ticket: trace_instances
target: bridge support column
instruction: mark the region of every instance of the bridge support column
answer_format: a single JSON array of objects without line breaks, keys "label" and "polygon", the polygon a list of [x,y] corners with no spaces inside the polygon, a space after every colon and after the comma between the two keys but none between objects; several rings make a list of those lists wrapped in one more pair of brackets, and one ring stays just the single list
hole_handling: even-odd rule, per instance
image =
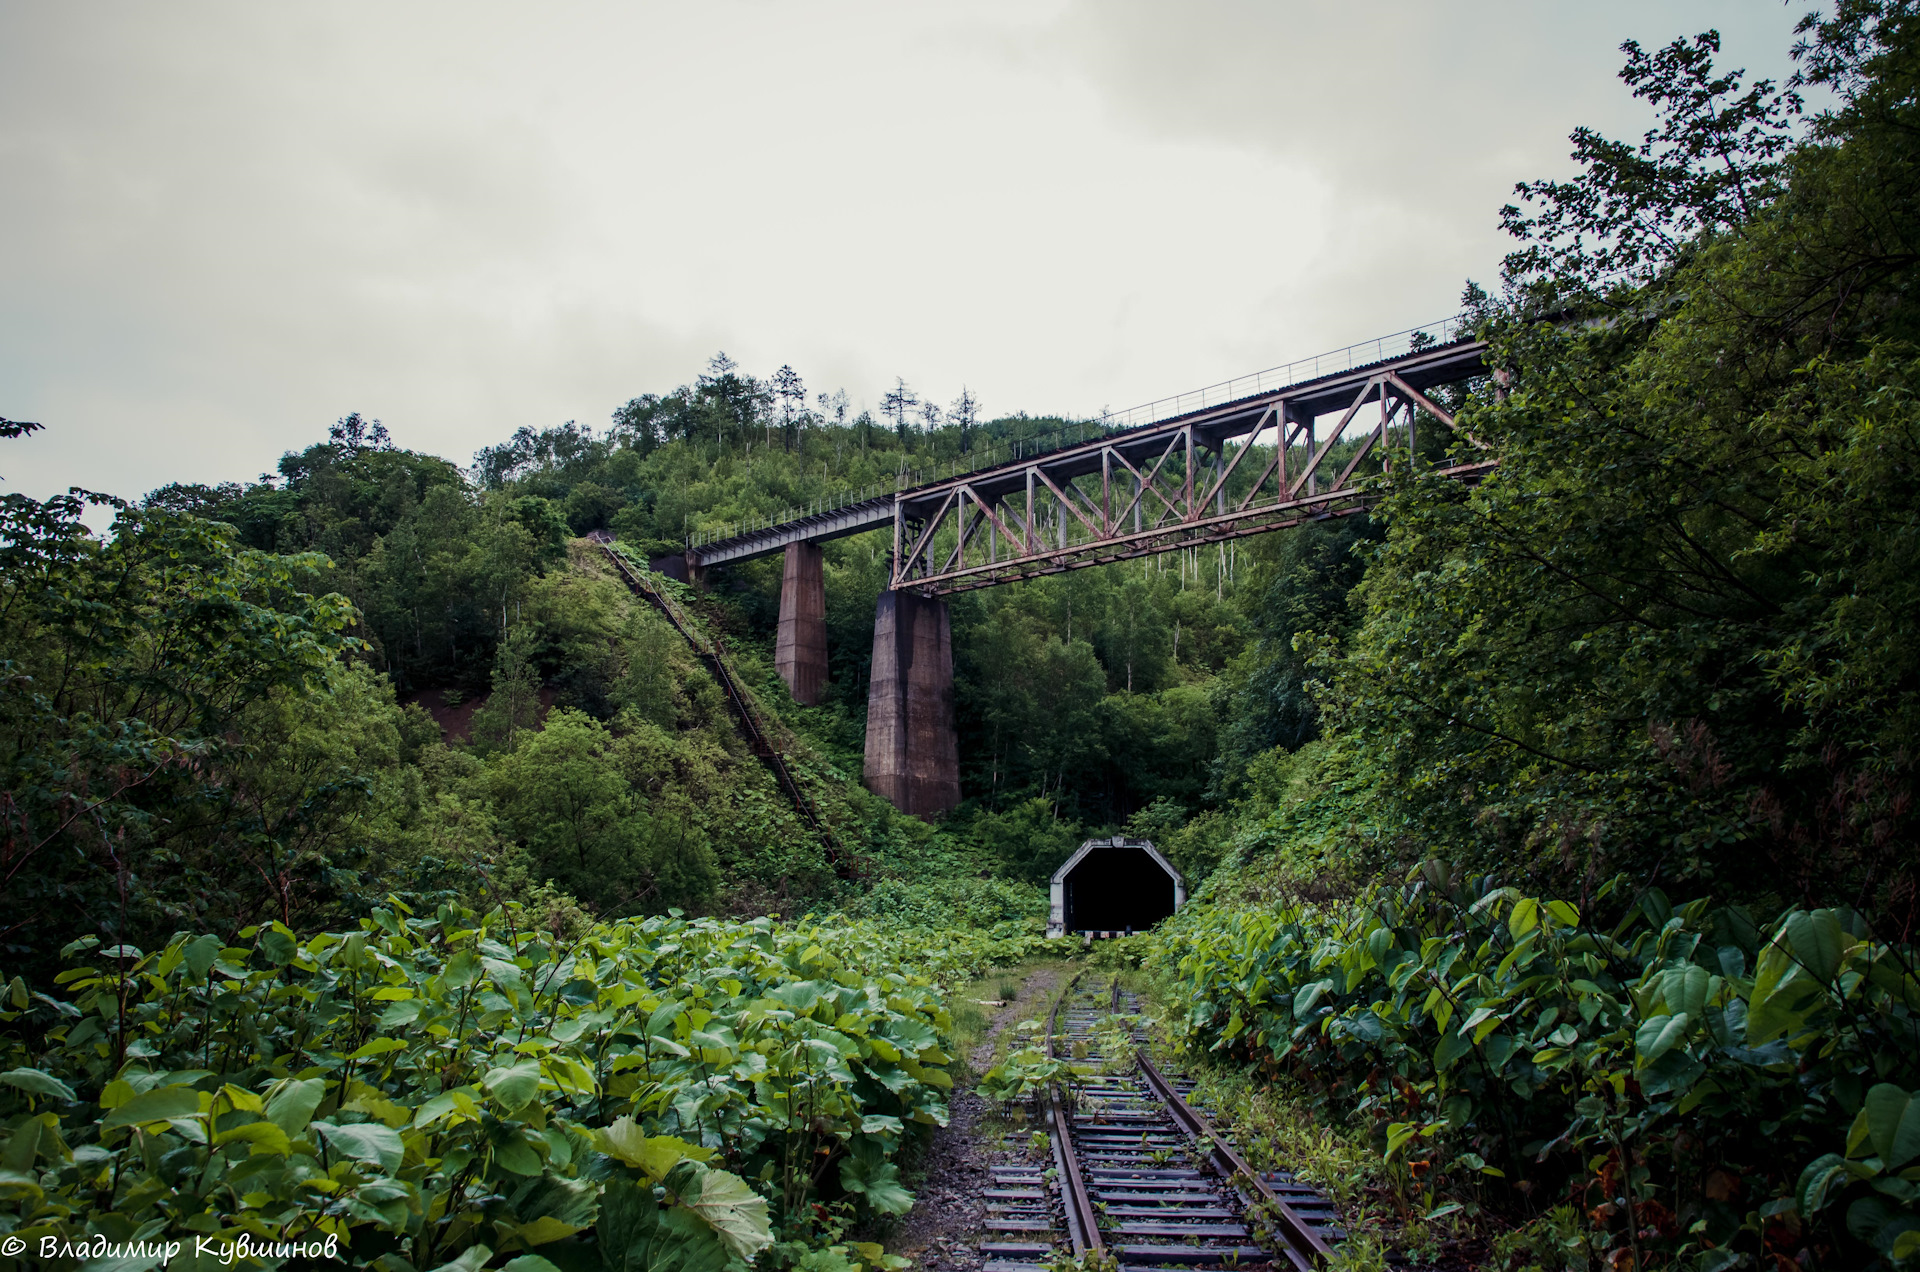
[{"label": "bridge support column", "polygon": [[818,705],[824,693],[828,672],[822,549],[817,543],[795,542],[786,545],[775,654],[776,668],[797,702],[810,706]]},{"label": "bridge support column", "polygon": [[881,591],[876,611],[863,778],[866,786],[905,813],[921,815],[944,812],[956,806],[960,798],[952,671],[950,619],[946,602],[897,591]]}]

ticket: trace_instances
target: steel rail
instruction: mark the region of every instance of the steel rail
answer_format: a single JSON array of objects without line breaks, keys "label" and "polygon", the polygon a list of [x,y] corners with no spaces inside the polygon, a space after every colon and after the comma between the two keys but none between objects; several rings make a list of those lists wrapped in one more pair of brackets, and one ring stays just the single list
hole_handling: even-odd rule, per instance
[{"label": "steel rail", "polygon": [[[1088,1192],[1077,1154],[1072,1141],[1069,1106],[1058,1082],[1049,1085],[1050,1137],[1069,1238],[1075,1258],[1104,1251],[1105,1244],[1098,1226],[1098,1213]],[[1055,1059],[1055,1041],[1060,1011],[1072,996],[1074,988],[1085,974],[1084,970],[1076,973],[1054,1003],[1047,1025],[1046,1056]]]},{"label": "steel rail", "polygon": [[1047,1085],[1047,1131],[1053,1169],[1044,1175],[1036,1165],[993,1167],[996,1190],[988,1191],[987,1231],[1009,1239],[982,1241],[983,1272],[1043,1272],[1058,1265],[1063,1234],[1074,1260],[1139,1272],[1158,1267],[1270,1267],[1276,1272],[1322,1272],[1332,1253],[1327,1238],[1341,1238],[1332,1202],[1281,1171],[1270,1178],[1256,1173],[1144,1053],[1124,1075],[1106,1069],[1102,1028],[1124,1011],[1121,977],[1116,976],[1107,991],[1082,987],[1088,972],[1082,968],[1061,989],[1046,1017],[1045,1055],[1058,1060],[1061,1042],[1072,1042],[1072,1056],[1098,1062],[1100,1071]]},{"label": "steel rail", "polygon": [[1144,1053],[1136,1055],[1137,1065],[1150,1090],[1165,1105],[1178,1123],[1192,1136],[1209,1146],[1209,1157],[1228,1182],[1246,1192],[1251,1191],[1275,1219],[1287,1248],[1282,1251],[1299,1272],[1306,1272],[1331,1258],[1332,1249],[1316,1230],[1275,1191],[1215,1129],[1203,1115],[1190,1106]]}]

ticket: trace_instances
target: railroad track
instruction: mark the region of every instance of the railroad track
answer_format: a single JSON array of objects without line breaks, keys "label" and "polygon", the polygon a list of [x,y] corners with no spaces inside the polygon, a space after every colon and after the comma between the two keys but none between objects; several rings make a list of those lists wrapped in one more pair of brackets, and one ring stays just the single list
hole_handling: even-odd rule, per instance
[{"label": "railroad track", "polygon": [[993,1168],[994,1186],[986,1192],[988,1238],[979,1246],[986,1272],[1039,1272],[1064,1253],[1083,1263],[1136,1272],[1157,1268],[1285,1269],[1308,1272],[1324,1263],[1341,1234],[1331,1201],[1285,1174],[1257,1174],[1186,1098],[1192,1084],[1164,1073],[1145,1055],[1143,1037],[1133,1032],[1125,1041],[1139,1046],[1130,1070],[1108,1074],[1106,1047],[1120,1041],[1135,1004],[1115,980],[1107,989],[1083,988],[1077,976],[1048,1019],[1048,1052],[1060,1043],[1082,1073],[1050,1093],[1046,1117],[1053,1167],[1015,1163]]}]

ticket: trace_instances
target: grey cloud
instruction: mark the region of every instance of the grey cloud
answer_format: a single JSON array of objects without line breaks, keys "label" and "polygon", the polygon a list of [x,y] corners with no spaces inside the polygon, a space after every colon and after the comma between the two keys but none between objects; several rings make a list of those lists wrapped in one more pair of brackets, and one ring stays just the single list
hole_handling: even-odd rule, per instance
[{"label": "grey cloud", "polygon": [[0,3],[0,413],[46,421],[50,431],[0,453],[7,488],[43,493],[76,482],[131,495],[170,480],[247,478],[351,409],[383,417],[401,442],[462,459],[522,424],[596,423],[625,396],[685,381],[721,346],[756,371],[791,361],[812,383],[873,401],[896,372],[943,401],[966,382],[995,410],[1084,411],[1161,395],[1446,312],[1466,274],[1491,275],[1501,250],[1493,215],[1514,181],[1565,166],[1565,132],[1579,121],[1630,132],[1640,117],[1612,78],[1621,37],[1657,40],[1719,22],[1737,59],[1779,53],[1791,13],[1749,3],[1246,4],[1128,0],[987,0],[935,7],[839,0],[816,3],[276,4],[200,1],[40,5]]}]

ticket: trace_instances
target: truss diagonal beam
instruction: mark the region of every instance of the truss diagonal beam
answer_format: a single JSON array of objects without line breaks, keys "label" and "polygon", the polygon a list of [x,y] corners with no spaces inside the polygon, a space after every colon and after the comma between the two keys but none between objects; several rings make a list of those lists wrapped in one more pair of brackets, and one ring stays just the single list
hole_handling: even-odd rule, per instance
[{"label": "truss diagonal beam", "polygon": [[1082,512],[1077,502],[1071,499],[1062,490],[1048,475],[1043,468],[1036,467],[1035,471],[1040,481],[1044,483],[1064,509],[1071,512],[1087,529],[1092,536],[1099,537],[1104,533],[1103,528]]},{"label": "truss diagonal beam", "polygon": [[[1198,502],[1203,506],[1213,501],[1218,493],[1222,492],[1240,463],[1252,449],[1266,423],[1275,413],[1271,407],[1248,434],[1245,440],[1230,462]],[[1279,453],[1284,454],[1284,447],[1279,447]],[[1284,434],[1284,426],[1280,431]]]},{"label": "truss diagonal beam", "polygon": [[909,564],[921,555],[930,543],[947,509],[952,505],[954,498],[954,491],[949,491],[934,514],[925,520],[925,529],[907,552],[905,560]]},{"label": "truss diagonal beam", "polygon": [[1338,442],[1346,429],[1359,410],[1379,387],[1377,380],[1370,380],[1367,385],[1347,409],[1305,468],[1294,480],[1288,493],[1296,495],[1316,474],[1321,463]]},{"label": "truss diagonal beam", "polygon": [[1169,439],[1167,446],[1154,466],[1151,475],[1142,475],[1138,468],[1117,448],[1111,450],[1112,457],[1120,462],[1136,478],[1136,487],[1133,498],[1118,520],[1121,525],[1136,509],[1149,491],[1165,505],[1165,512],[1177,514],[1177,507],[1157,488],[1157,479],[1161,467],[1181,438],[1177,435]]}]

